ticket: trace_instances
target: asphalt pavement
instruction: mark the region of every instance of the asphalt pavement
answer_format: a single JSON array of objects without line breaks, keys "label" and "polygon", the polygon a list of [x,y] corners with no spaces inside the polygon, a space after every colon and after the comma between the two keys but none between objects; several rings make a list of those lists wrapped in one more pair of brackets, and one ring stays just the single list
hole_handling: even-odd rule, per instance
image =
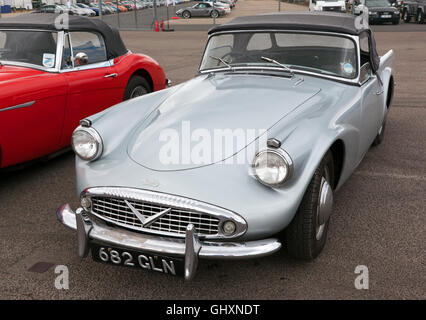
[{"label": "asphalt pavement", "polygon": [[[379,54],[391,49],[395,50],[395,79],[397,84],[394,103],[389,114],[384,142],[369,151],[357,170],[335,196],[335,205],[325,250],[314,262],[306,263],[297,261],[289,257],[284,250],[263,259],[240,261],[201,261],[195,280],[187,283],[182,279],[137,269],[122,268],[94,262],[89,258],[82,260],[77,256],[76,234],[57,223],[55,212],[60,205],[69,202],[74,208],[79,204],[75,188],[74,156],[70,153],[17,171],[0,174],[0,299],[250,299],[426,299],[426,237],[425,233],[426,217],[426,32],[406,30],[413,27],[402,24],[398,26],[379,26],[375,33]],[[134,52],[149,54],[162,64],[168,77],[176,84],[189,79],[196,74],[207,35],[205,31],[163,33],[122,31],[125,44]],[[359,265],[366,265],[369,271],[369,290],[359,290],[354,287],[355,269]],[[65,265],[69,270],[69,290],[55,289],[56,265]],[[38,262],[49,263],[45,270],[29,271]],[[389,32],[383,28],[392,28],[393,32]]]}]

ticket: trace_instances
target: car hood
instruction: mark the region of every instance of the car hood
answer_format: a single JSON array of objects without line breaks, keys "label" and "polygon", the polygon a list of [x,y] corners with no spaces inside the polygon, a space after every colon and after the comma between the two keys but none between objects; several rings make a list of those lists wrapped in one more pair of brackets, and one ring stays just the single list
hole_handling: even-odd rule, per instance
[{"label": "car hood", "polygon": [[[229,158],[242,150],[284,117],[319,92],[319,88],[294,79],[279,77],[256,75],[230,74],[205,75],[199,76],[183,84],[171,94],[135,129],[127,147],[128,155],[132,160],[145,167],[153,170],[166,171],[191,169],[222,161]],[[234,137],[234,143],[220,143],[227,138],[220,138],[224,133]],[[201,162],[196,160],[200,152],[203,157]],[[205,154],[208,150],[212,151],[210,156]]]},{"label": "car hood", "polygon": [[30,77],[37,76],[44,73],[44,72],[39,70],[22,67],[11,66],[9,65],[0,65],[0,86],[6,82],[11,81],[17,81],[20,79]]}]

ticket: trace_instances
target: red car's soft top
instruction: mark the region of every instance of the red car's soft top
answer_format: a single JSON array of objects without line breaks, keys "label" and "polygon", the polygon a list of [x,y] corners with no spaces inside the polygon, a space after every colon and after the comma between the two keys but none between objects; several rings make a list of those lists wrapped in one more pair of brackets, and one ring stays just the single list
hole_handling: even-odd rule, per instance
[{"label": "red car's soft top", "polygon": [[98,19],[92,19],[85,17],[71,15],[67,15],[66,20],[64,15],[47,13],[33,13],[20,15],[10,18],[0,19],[0,29],[37,29],[57,31],[93,31],[101,33],[104,37],[108,59],[112,59],[124,55],[128,51],[125,46],[118,31],[102,21]]}]

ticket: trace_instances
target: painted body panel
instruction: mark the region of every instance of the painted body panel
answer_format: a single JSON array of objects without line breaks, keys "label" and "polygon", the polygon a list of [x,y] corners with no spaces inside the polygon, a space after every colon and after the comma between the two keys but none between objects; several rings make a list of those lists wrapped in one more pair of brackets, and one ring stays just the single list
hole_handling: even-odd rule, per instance
[{"label": "painted body panel", "polygon": [[[268,237],[284,229],[292,220],[316,168],[333,143],[340,140],[344,146],[343,168],[337,186],[337,190],[356,168],[372,143],[387,113],[386,98],[393,60],[393,51],[382,57],[378,73],[384,84],[383,93],[377,94],[382,89],[375,74],[363,85],[346,84],[314,76],[297,74],[292,80],[263,75],[248,75],[242,76],[235,74],[200,75],[187,83],[118,105],[90,118],[94,127],[100,134],[104,142],[104,151],[101,158],[93,162],[87,162],[77,158],[76,162],[78,194],[89,187],[102,186],[116,186],[152,190],[198,200],[236,212],[247,221],[248,231],[239,239],[252,240]],[[225,123],[230,119],[247,118],[238,124],[252,126],[256,121],[268,127],[267,135],[281,141],[283,149],[290,155],[294,163],[294,173],[291,179],[278,188],[270,188],[260,184],[250,173],[250,163],[225,165],[221,161],[204,166],[171,170],[153,170],[131,159],[137,156],[146,163],[154,164],[154,155],[143,156],[144,143],[152,147],[151,143],[139,135],[145,121],[154,126],[163,127],[162,121],[173,124],[167,114],[163,117],[158,115],[164,106],[173,109],[174,119],[183,120],[189,116],[203,124],[211,116],[216,121],[217,109],[206,107],[206,114],[191,106],[188,111],[182,104],[182,94],[187,93],[187,102],[192,102],[193,92],[208,88],[209,96],[222,96],[223,83],[233,83],[232,94],[223,95],[223,101],[227,106],[227,110],[220,110]],[[245,100],[247,112],[242,114],[239,104],[247,89],[254,86],[267,87],[261,103],[254,98]],[[295,108],[296,102],[292,103],[287,88],[291,88],[295,98],[301,95],[307,98]],[[253,159],[257,149],[247,148],[247,159]],[[275,112],[280,101],[283,107],[281,117]],[[117,130],[115,123],[126,123],[127,127]],[[268,113],[268,107],[273,109],[272,115]],[[258,149],[264,149],[265,145],[260,144]],[[278,120],[271,125],[271,118]]]},{"label": "painted body panel", "polygon": [[[129,52],[111,61],[108,66],[78,70],[59,70],[55,72],[39,70],[33,68],[5,65],[0,65],[0,168],[10,166],[38,158],[49,154],[69,145],[72,133],[81,119],[94,114],[123,101],[125,90],[130,78],[135,74],[143,75],[151,82],[153,91],[164,89],[166,85],[166,78],[163,70],[157,62],[149,57]],[[29,106],[23,107],[21,105],[30,102],[35,102]],[[104,77],[112,74],[118,74],[113,77]]]}]

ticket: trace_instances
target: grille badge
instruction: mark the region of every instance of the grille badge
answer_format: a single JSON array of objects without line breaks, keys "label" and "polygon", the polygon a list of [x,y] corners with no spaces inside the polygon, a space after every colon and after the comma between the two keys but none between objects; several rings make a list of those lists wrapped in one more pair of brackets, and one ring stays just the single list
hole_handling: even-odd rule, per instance
[{"label": "grille badge", "polygon": [[140,213],[129,201],[125,200],[124,201],[125,203],[140,221],[141,222],[143,227],[146,227],[154,223],[154,222],[162,217],[168,213],[173,209],[170,208],[166,209],[152,216],[148,217],[148,218]]}]

